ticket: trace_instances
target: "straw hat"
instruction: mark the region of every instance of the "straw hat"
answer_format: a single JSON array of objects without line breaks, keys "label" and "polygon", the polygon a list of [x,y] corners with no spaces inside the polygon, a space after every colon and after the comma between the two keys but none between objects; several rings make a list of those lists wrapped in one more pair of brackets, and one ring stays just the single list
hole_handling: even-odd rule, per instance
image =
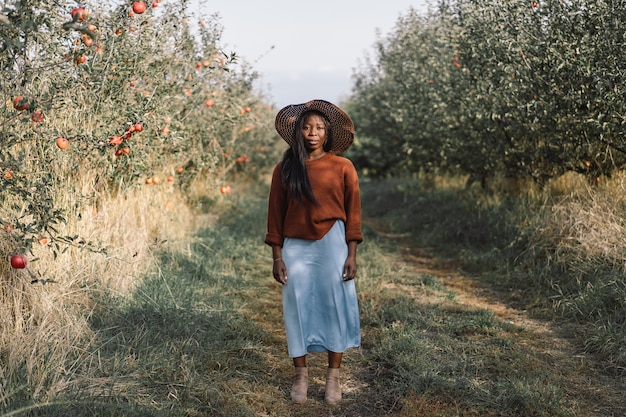
[{"label": "straw hat", "polygon": [[280,136],[291,146],[293,141],[296,124],[300,117],[307,111],[317,111],[325,115],[329,120],[332,127],[332,146],[330,151],[336,154],[340,154],[347,150],[353,142],[354,138],[354,124],[348,115],[339,107],[327,101],[321,100],[312,100],[305,103],[286,106],[278,112],[275,121],[275,127]]}]

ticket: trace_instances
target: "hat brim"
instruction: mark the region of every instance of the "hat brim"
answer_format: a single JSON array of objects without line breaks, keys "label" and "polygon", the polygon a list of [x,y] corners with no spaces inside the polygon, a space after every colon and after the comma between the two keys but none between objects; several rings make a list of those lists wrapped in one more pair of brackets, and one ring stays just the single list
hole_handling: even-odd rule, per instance
[{"label": "hat brim", "polygon": [[332,127],[332,146],[330,151],[336,154],[340,154],[346,151],[352,144],[354,140],[354,125],[350,117],[339,107],[325,100],[312,100],[305,103],[286,106],[278,112],[275,121],[275,127],[280,136],[291,146],[293,141],[297,122],[303,114],[309,111],[317,111],[325,115],[329,120]]}]

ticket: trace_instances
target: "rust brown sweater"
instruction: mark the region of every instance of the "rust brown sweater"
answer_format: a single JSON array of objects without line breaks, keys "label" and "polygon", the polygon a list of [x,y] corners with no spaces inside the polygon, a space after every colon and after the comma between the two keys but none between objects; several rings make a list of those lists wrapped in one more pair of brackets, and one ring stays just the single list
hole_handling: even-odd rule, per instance
[{"label": "rust brown sweater", "polygon": [[357,173],[351,161],[342,157],[329,153],[318,159],[307,161],[306,167],[313,192],[320,205],[316,205],[305,198],[302,202],[289,198],[288,192],[281,184],[281,163],[274,167],[268,205],[267,230],[265,241],[268,245],[277,245],[282,247],[285,237],[313,240],[319,240],[327,233],[338,219],[343,221],[346,226],[346,242],[355,241],[362,242],[360,195]]}]

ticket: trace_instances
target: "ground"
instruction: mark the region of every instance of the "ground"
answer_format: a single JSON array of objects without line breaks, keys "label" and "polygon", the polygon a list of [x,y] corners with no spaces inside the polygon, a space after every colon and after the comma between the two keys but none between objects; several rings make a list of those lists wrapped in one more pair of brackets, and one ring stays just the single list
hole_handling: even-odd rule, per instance
[{"label": "ground", "polygon": [[[431,250],[419,247],[408,233],[393,233],[385,223],[370,219],[366,223],[377,231],[378,235],[399,248],[402,254],[402,267],[412,269],[415,276],[427,275],[436,277],[446,290],[454,293],[454,303],[460,307],[466,307],[470,310],[482,309],[492,312],[498,319],[524,329],[515,341],[534,357],[538,364],[562,381],[562,389],[576,404],[575,416],[626,416],[626,385],[623,378],[603,372],[601,363],[588,355],[583,354],[576,345],[573,336],[575,324],[560,322],[533,317],[533,314],[524,308],[516,293],[497,289],[480,279],[464,271],[452,260],[442,260]],[[412,293],[412,287],[400,289],[406,293]]]}]

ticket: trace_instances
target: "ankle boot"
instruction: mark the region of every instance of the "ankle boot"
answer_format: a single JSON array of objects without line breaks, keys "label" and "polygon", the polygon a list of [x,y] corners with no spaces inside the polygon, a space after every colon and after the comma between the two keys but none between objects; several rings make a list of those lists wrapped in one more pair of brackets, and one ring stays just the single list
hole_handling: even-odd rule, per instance
[{"label": "ankle boot", "polygon": [[308,380],[308,367],[295,367],[295,376],[293,384],[291,391],[291,398],[294,402],[299,403],[303,403],[307,400]]},{"label": "ankle boot", "polygon": [[340,372],[339,368],[328,368],[326,378],[325,403],[331,405],[338,403],[341,399],[342,395],[340,383]]}]

